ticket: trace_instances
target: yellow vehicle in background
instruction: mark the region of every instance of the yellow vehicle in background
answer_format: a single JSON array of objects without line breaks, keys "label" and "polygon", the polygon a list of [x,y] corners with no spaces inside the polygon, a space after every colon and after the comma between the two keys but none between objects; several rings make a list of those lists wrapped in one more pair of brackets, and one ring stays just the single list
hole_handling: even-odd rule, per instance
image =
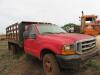
[{"label": "yellow vehicle in background", "polygon": [[100,24],[97,23],[100,23],[100,19],[98,22],[97,17],[96,15],[84,15],[84,12],[82,11],[81,21],[81,25],[80,29],[81,33],[90,35],[94,36],[100,34]]}]

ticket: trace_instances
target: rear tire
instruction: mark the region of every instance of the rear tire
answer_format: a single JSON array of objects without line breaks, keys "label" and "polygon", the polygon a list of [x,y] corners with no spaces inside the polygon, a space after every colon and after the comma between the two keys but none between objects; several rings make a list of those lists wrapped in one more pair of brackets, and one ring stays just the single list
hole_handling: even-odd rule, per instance
[{"label": "rear tire", "polygon": [[16,54],[17,50],[16,52],[16,46],[15,45],[11,45],[11,50],[10,51],[13,55]]},{"label": "rear tire", "polygon": [[17,53],[17,49],[18,49],[17,45],[9,43],[8,44],[8,49],[10,53],[10,54],[15,55]]},{"label": "rear tire", "polygon": [[60,69],[55,57],[53,54],[47,54],[43,56],[43,64],[44,74],[47,75],[60,75]]}]

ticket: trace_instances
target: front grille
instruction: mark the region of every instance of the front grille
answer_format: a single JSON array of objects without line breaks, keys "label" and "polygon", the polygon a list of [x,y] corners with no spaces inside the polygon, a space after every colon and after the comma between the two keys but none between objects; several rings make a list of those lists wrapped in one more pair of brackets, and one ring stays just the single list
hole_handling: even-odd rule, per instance
[{"label": "front grille", "polygon": [[85,52],[90,50],[96,47],[96,42],[95,38],[91,38],[93,39],[87,39],[79,41],[76,43],[76,50],[79,52]]}]

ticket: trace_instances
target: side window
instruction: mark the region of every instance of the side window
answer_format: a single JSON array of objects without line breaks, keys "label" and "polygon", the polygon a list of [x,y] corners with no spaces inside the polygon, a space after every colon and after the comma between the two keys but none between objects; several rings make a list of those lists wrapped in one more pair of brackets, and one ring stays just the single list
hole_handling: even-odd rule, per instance
[{"label": "side window", "polygon": [[29,26],[29,38],[33,38],[35,33],[34,34],[34,30],[33,26]]}]

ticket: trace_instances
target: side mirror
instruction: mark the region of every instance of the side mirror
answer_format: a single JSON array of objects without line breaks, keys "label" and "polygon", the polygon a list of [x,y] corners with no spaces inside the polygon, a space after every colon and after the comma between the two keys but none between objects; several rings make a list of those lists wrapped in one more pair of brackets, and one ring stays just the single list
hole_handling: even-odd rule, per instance
[{"label": "side mirror", "polygon": [[28,31],[25,31],[23,34],[23,38],[26,39],[29,37]]},{"label": "side mirror", "polygon": [[36,34],[31,34],[30,33],[29,38],[36,39]]}]

